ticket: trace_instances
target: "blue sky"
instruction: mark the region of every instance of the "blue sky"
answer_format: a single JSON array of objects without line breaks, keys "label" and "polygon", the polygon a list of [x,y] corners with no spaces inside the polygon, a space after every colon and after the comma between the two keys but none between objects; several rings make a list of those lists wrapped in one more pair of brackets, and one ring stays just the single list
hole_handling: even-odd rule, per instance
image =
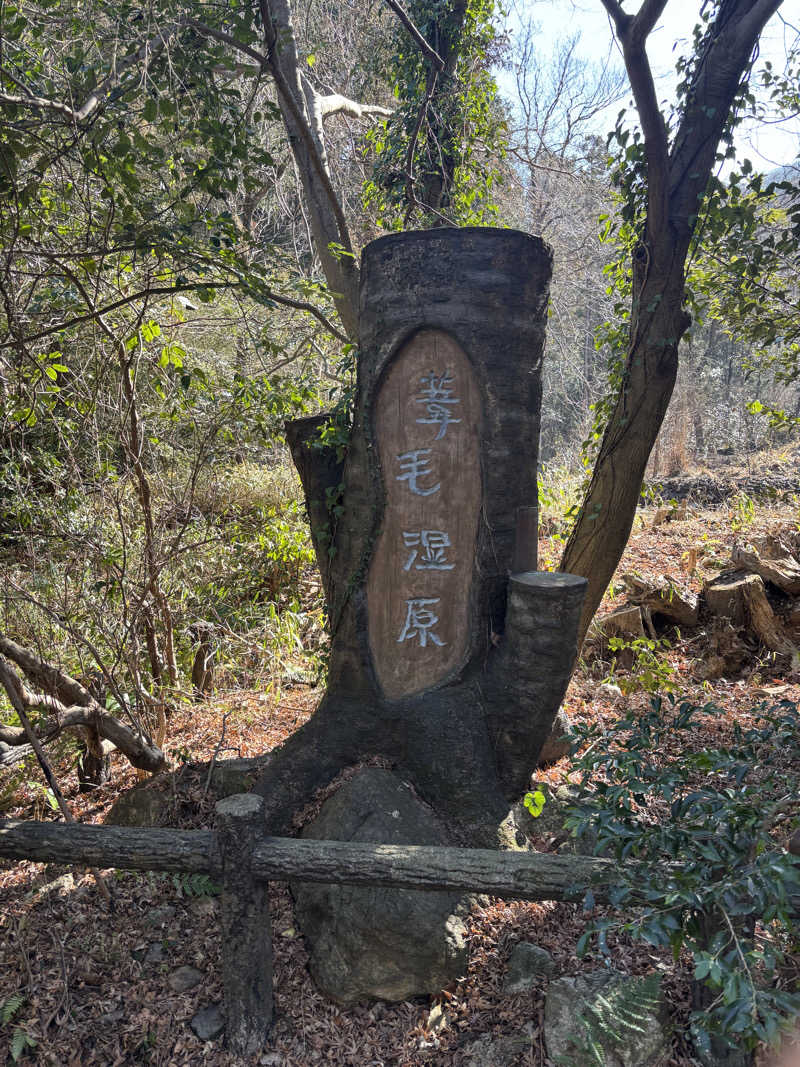
[{"label": "blue sky", "polygon": [[[608,17],[599,0],[517,0],[522,19],[532,18],[540,25],[542,49],[546,53],[552,50],[556,42],[566,36],[580,33],[579,53],[587,59],[598,62],[604,59],[615,46]],[[687,51],[700,5],[692,0],[671,0],[648,42],[648,53],[661,99],[672,99],[675,82],[674,68],[676,56]],[[800,120],[796,119],[780,124],[750,124],[737,135],[740,153],[749,157],[757,169],[768,171],[775,166],[793,161],[800,152]],[[762,38],[756,69],[766,60],[771,60],[775,69],[783,70],[787,48],[796,41],[800,19],[800,3],[796,0],[785,0],[782,11],[770,21]],[[614,105],[607,116],[602,116],[599,133],[605,134],[613,124],[620,105]],[[512,12],[508,17],[508,26],[512,34],[521,17]],[[504,95],[510,95],[510,79],[501,75],[500,82]],[[624,8],[633,13],[639,4],[628,0]],[[621,54],[617,61],[622,65]]]}]

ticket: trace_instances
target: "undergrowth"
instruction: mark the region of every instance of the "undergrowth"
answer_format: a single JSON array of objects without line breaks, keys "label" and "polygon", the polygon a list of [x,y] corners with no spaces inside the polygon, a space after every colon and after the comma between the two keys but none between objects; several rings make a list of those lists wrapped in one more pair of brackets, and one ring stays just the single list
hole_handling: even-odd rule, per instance
[{"label": "undergrowth", "polygon": [[[797,780],[800,763],[800,718],[796,704],[758,705],[752,712],[752,725],[734,724],[732,743],[715,748],[693,749],[692,736],[704,720],[725,714],[713,704],[695,705],[670,697],[652,699],[648,713],[626,715],[609,728],[593,723],[574,726],[576,766],[581,775],[581,793],[566,822],[576,837],[591,835],[595,853],[615,857],[620,880],[611,895],[614,907],[625,907],[626,919],[613,914],[592,919],[578,946],[583,954],[593,942],[601,956],[609,956],[607,936],[611,929],[690,958],[695,980],[705,991],[691,1024],[695,1049],[706,1059],[722,1048],[754,1049],[759,1043],[774,1043],[800,1014],[800,986],[792,963],[798,948],[794,926],[800,883],[800,860],[780,847],[776,834],[800,823]],[[595,906],[590,890],[584,906]]]}]

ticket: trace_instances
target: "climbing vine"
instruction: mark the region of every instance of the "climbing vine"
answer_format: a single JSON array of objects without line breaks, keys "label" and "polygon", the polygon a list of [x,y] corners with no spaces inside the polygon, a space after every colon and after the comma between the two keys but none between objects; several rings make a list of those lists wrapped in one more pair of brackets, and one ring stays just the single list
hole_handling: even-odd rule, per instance
[{"label": "climbing vine", "polygon": [[365,205],[376,213],[378,224],[388,229],[400,229],[408,225],[485,224],[495,220],[497,212],[491,193],[500,179],[499,163],[505,154],[506,128],[490,68],[497,41],[495,18],[498,13],[494,0],[416,0],[407,7],[410,17],[441,63],[422,53],[399,23],[395,32],[394,56],[389,76],[398,105],[391,116],[372,130],[367,138],[374,154],[373,172],[364,189]]}]

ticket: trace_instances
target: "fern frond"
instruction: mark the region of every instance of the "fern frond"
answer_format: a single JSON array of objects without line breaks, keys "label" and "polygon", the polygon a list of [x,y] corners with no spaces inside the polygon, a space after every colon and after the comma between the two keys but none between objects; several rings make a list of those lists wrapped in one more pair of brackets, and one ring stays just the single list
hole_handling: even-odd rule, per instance
[{"label": "fern frond", "polygon": [[0,1023],[5,1026],[9,1023],[24,1003],[26,999],[25,995],[21,993],[15,993],[6,999],[0,1007]]}]

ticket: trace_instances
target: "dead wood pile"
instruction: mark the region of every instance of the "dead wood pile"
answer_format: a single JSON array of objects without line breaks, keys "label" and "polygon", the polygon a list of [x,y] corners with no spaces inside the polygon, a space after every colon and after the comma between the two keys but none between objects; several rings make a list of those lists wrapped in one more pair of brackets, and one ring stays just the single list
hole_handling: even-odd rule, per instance
[{"label": "dead wood pile", "polygon": [[[685,584],[667,574],[655,580],[630,573],[622,575],[626,593],[626,602],[595,622],[587,640],[588,652],[600,652],[611,636],[656,639],[660,628],[670,625],[685,629],[702,627],[706,638],[706,647],[698,667],[699,678],[712,679],[735,673],[760,650],[770,653],[787,665],[796,666],[800,660],[800,534],[795,530],[786,530],[748,542],[738,541],[732,545],[729,566],[705,582],[698,595],[689,591]],[[696,553],[689,549],[690,570],[696,565]]]}]

